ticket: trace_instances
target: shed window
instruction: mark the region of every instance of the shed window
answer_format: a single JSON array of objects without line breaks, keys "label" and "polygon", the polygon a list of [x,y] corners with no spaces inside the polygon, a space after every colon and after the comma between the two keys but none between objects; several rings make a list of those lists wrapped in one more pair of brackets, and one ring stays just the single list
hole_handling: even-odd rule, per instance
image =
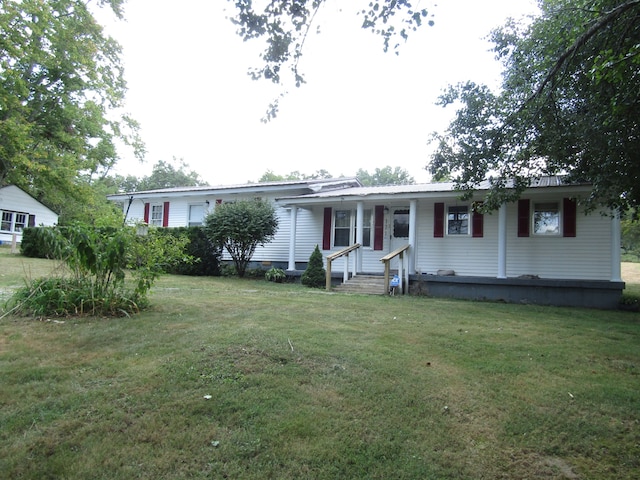
[{"label": "shed window", "polygon": [[4,231],[13,232],[22,232],[27,225],[28,218],[28,214],[19,212],[7,211],[2,211],[2,214],[0,226],[0,230]]}]

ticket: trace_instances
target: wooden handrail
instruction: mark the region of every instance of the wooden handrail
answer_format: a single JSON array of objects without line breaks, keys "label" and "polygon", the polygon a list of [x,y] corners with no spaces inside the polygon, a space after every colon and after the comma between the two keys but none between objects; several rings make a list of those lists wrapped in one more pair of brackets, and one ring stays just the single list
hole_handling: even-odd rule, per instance
[{"label": "wooden handrail", "polygon": [[327,260],[334,260],[339,257],[345,255],[358,248],[361,246],[358,242],[337,252],[327,255]]},{"label": "wooden handrail", "polygon": [[[390,273],[390,261],[394,258],[399,255],[400,257],[400,273],[402,273],[402,264],[404,252],[408,250],[411,245],[408,244],[400,247],[381,258],[380,261],[384,262],[385,266],[384,279],[385,289],[389,289]],[[402,289],[404,292],[404,283],[404,279],[402,279]],[[402,278],[404,275],[401,275]]]},{"label": "wooden handrail", "polygon": [[[351,252],[361,247],[361,243],[356,243],[341,250],[328,255],[327,256],[326,283],[325,287],[327,291],[331,289],[331,265],[332,261],[342,256],[347,255]],[[345,277],[347,276],[347,272],[348,264],[345,267]],[[347,262],[348,258],[344,261]]]},{"label": "wooden handrail", "polygon": [[401,253],[402,253],[410,247],[409,243],[391,252],[380,259],[381,262],[385,262],[390,260]]}]

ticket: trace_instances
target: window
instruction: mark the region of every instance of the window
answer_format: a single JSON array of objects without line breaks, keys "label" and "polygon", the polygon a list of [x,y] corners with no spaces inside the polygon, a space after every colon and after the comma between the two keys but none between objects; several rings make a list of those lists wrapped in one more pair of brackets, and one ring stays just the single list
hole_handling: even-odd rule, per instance
[{"label": "window", "polygon": [[200,226],[203,224],[204,216],[204,204],[195,204],[189,206],[189,215],[188,226]]},{"label": "window", "polygon": [[363,234],[362,247],[371,247],[371,241],[373,229],[372,226],[372,209],[367,209],[363,211]]},{"label": "window", "polygon": [[339,247],[344,247],[349,246],[350,233],[351,229],[351,212],[348,210],[336,210],[334,217],[334,246]]},{"label": "window", "polygon": [[163,224],[163,207],[162,203],[157,205],[152,205],[151,210],[151,212],[150,225],[158,226],[162,226]]},{"label": "window", "polygon": [[533,233],[536,235],[558,235],[560,232],[560,219],[559,204],[556,202],[550,202],[546,203],[534,203],[533,220]]},{"label": "window", "polygon": [[4,231],[13,232],[22,232],[27,225],[28,218],[28,214],[24,213],[8,211],[2,211],[2,214],[0,226],[0,230]]},{"label": "window", "polygon": [[469,235],[469,217],[468,206],[448,206],[447,223],[447,231],[448,235]]},{"label": "window", "polygon": [[409,210],[403,209],[401,210],[395,210],[393,214],[393,234],[394,238],[409,238]]}]

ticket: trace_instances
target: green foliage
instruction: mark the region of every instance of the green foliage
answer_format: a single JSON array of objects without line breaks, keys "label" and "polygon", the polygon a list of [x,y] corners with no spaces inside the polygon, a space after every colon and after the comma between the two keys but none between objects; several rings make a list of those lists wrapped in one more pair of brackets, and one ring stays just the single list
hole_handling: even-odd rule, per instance
[{"label": "green foliage", "polygon": [[364,169],[359,169],[356,175],[363,185],[368,186],[401,185],[407,185],[414,184],[415,180],[406,170],[396,166],[393,170],[391,166],[387,166],[381,169],[377,167],[373,173],[370,173]]},{"label": "green foliage", "polygon": [[332,178],[331,174],[327,170],[321,169],[310,175],[305,174],[298,171],[293,171],[286,175],[279,175],[268,169],[258,180],[258,182],[274,182],[285,181],[304,180],[325,179]]},{"label": "green foliage", "polygon": [[[92,220],[97,207],[108,209],[107,202],[94,196],[91,187],[96,178],[104,176],[115,164],[118,158],[116,143],[131,146],[137,157],[142,158],[144,149],[138,135],[138,125],[133,119],[117,113],[123,104],[126,87],[119,57],[120,47],[112,38],[108,37],[92,15],[88,2],[80,0],[57,0],[53,1],[2,1],[0,20],[1,43],[0,50],[0,184],[15,184],[61,215],[61,223],[68,223],[73,219]],[[120,18],[123,0],[98,1],[99,6],[108,6]]]},{"label": "green foliage", "polygon": [[20,246],[20,251],[23,256],[34,258],[54,258],[54,246],[51,242],[52,234],[49,232],[57,227],[28,227],[23,230],[22,235],[22,240]]},{"label": "green foliage", "polygon": [[163,236],[170,236],[180,238],[186,237],[189,241],[185,247],[186,261],[180,260],[169,268],[167,273],[198,276],[218,276],[221,274],[220,269],[220,263],[221,247],[213,243],[207,236],[203,227],[182,227],[157,229],[156,234]]},{"label": "green foliage", "polygon": [[153,166],[151,175],[142,178],[134,185],[126,185],[129,180],[125,179],[123,184],[127,186],[128,190],[120,190],[125,192],[150,190],[174,187],[193,186],[198,186],[207,184],[202,179],[198,173],[192,170],[188,171],[189,166],[185,163],[183,159],[177,160],[175,157],[172,162],[159,161]]},{"label": "green foliage", "polygon": [[[118,315],[135,313],[148,305],[147,295],[153,283],[159,275],[179,261],[190,261],[183,250],[188,241],[186,237],[174,237],[158,235],[154,228],[145,236],[136,235],[133,227],[97,229],[79,225],[41,230],[41,240],[49,249],[55,258],[62,259],[66,267],[57,277],[34,280],[18,291],[9,301],[9,307],[19,314],[31,314],[36,316],[85,314],[94,315]],[[132,282],[126,282],[126,271],[132,269]]]},{"label": "green foliage", "polygon": [[273,238],[277,230],[278,222],[273,205],[267,201],[257,200],[241,200],[236,202],[217,205],[214,211],[205,218],[205,230],[209,239],[215,244],[223,246],[232,258],[239,277],[244,277],[247,266],[258,245],[264,245]]},{"label": "green foliage", "polygon": [[492,35],[496,54],[504,63],[502,92],[495,94],[488,87],[469,83],[450,88],[441,98],[442,105],[458,104],[459,110],[445,133],[434,137],[439,146],[428,169],[437,177],[452,176],[460,188],[469,196],[479,183],[491,175],[492,190],[485,202],[486,208],[495,209],[503,202],[515,200],[529,184],[531,177],[568,173],[568,181],[593,183],[593,193],[585,201],[588,209],[603,207],[624,211],[640,203],[640,79],[638,72],[640,61],[640,1],[585,0],[542,0],[540,4],[542,14],[526,27],[511,21]]},{"label": "green foliage", "polygon": [[621,242],[624,253],[630,255],[640,256],[640,221],[632,215],[628,215],[625,219],[621,220]]},{"label": "green foliage", "polygon": [[[245,40],[261,38],[267,45],[261,56],[264,65],[250,69],[249,73],[253,79],[265,79],[276,84],[283,84],[289,75],[292,82],[298,87],[306,81],[298,67],[303,51],[305,40],[314,28],[320,29],[320,25],[315,25],[316,15],[326,0],[277,0],[263,4],[249,1],[233,2],[236,12],[231,21],[238,27],[237,33]],[[427,20],[428,12],[423,8],[416,9],[409,0],[385,0],[377,2],[371,2],[357,13],[362,16],[362,27],[383,38],[384,51],[391,49],[397,52],[401,43],[408,39],[409,34],[424,24],[433,25],[433,20]],[[279,97],[270,106],[263,121],[268,121],[277,116]]]},{"label": "green foliage", "polygon": [[326,280],[326,272],[323,265],[323,258],[318,245],[317,245],[310,256],[307,267],[301,277],[301,283],[309,287],[318,288],[325,286]]},{"label": "green foliage", "polygon": [[284,270],[276,267],[271,267],[265,274],[265,280],[272,282],[281,283],[286,279],[286,274]]}]

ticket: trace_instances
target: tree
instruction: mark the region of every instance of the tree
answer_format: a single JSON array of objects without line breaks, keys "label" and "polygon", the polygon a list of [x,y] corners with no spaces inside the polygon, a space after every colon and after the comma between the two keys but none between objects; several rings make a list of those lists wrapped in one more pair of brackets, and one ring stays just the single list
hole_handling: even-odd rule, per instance
[{"label": "tree", "polygon": [[[87,187],[96,179],[106,175],[117,161],[116,142],[121,142],[132,147],[140,159],[145,151],[138,136],[138,125],[134,120],[120,113],[126,88],[119,56],[121,47],[104,33],[89,10],[89,2],[82,0],[52,0],[48,1],[1,1],[0,25],[0,184],[15,184],[61,214],[71,203],[86,204]],[[124,0],[98,0],[98,6],[107,5],[121,19]]]},{"label": "tree", "polygon": [[[141,191],[168,188],[172,187],[195,186],[206,185],[206,183],[196,171],[187,171],[188,166],[183,159],[178,160],[174,158],[172,162],[158,161],[153,167],[151,175],[141,178],[136,186],[135,190]],[[173,165],[177,163],[177,168]]]},{"label": "tree", "polygon": [[309,287],[316,288],[324,286],[326,282],[326,272],[323,263],[323,258],[318,245],[317,244],[309,259],[307,267],[301,277],[301,283]]},{"label": "tree", "polygon": [[360,169],[357,171],[356,175],[363,185],[368,186],[399,185],[407,185],[414,184],[415,180],[406,170],[399,167],[392,168],[391,166],[387,166],[381,169],[377,167],[373,173]]},{"label": "tree", "polygon": [[323,179],[332,178],[331,174],[327,170],[321,169],[310,175],[304,174],[298,171],[293,171],[286,175],[279,175],[270,170],[268,170],[259,178],[258,182],[272,182],[285,181],[300,180],[319,179]]},{"label": "tree", "polygon": [[445,133],[436,136],[438,147],[429,166],[430,172],[439,177],[452,176],[468,198],[479,183],[489,177],[492,187],[484,207],[496,209],[501,203],[515,200],[536,176],[567,174],[567,182],[588,182],[594,184],[591,196],[583,200],[589,210],[601,207],[625,210],[640,204],[640,0],[541,0],[541,15],[525,27],[512,21],[492,34],[496,55],[504,61],[502,92],[493,94],[488,87],[469,82],[449,89],[441,98],[442,106],[457,102],[460,107]]},{"label": "tree", "polygon": [[[305,82],[303,74],[298,67],[306,39],[314,26],[319,29],[320,25],[315,25],[316,16],[327,0],[275,0],[268,2],[253,2],[249,0],[232,1],[236,14],[230,19],[238,28],[237,33],[245,40],[262,38],[267,45],[261,56],[264,65],[251,69],[249,73],[253,79],[264,79],[280,85],[284,84],[288,74],[297,88]],[[416,30],[424,24],[433,25],[432,19],[427,20],[428,14],[427,9],[414,6],[410,0],[384,0],[380,1],[363,1],[358,13],[363,18],[362,27],[383,38],[384,51],[391,49],[397,52],[401,42],[406,40],[411,32]],[[278,110],[278,99],[269,106],[265,119],[267,121],[275,117]]]},{"label": "tree", "polygon": [[246,268],[254,253],[257,246],[265,244],[272,240],[277,230],[278,222],[273,205],[267,201],[259,200],[242,200],[231,203],[224,203],[216,206],[215,210],[205,218],[205,229],[209,237],[215,244],[223,246],[232,257],[238,276],[244,277]]}]

